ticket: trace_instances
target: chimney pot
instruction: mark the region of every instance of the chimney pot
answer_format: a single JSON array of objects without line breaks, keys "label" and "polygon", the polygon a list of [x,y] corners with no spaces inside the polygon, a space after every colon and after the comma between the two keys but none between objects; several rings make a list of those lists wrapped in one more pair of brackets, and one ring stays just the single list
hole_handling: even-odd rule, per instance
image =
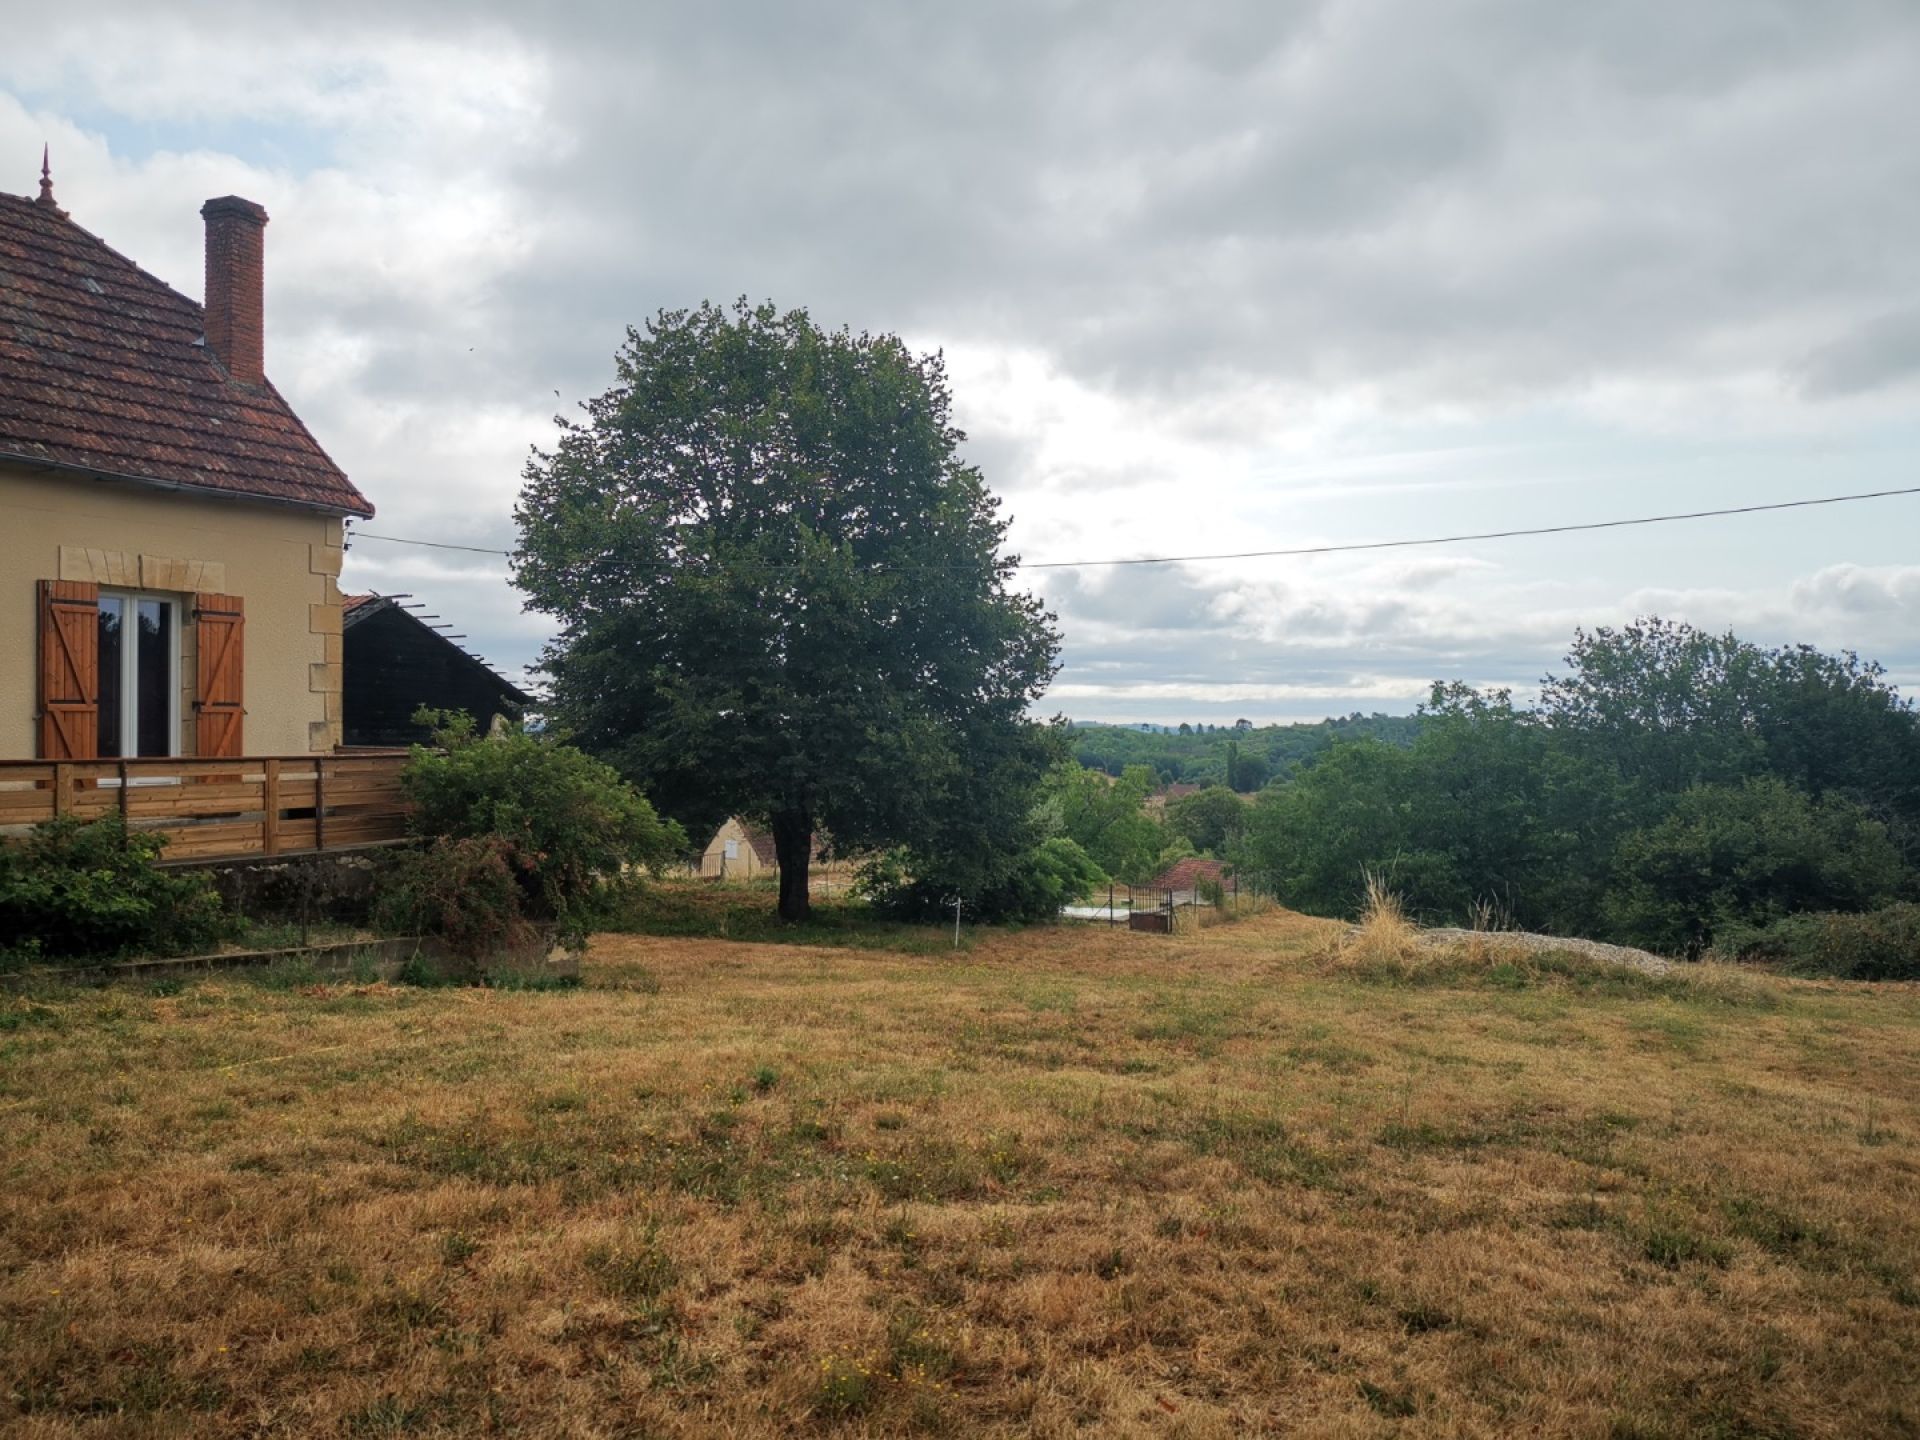
[{"label": "chimney pot", "polygon": [[231,195],[207,200],[201,211],[205,224],[205,292],[204,321],[207,343],[235,382],[252,385],[264,383],[263,330],[264,257],[263,244],[267,213],[259,204]]}]

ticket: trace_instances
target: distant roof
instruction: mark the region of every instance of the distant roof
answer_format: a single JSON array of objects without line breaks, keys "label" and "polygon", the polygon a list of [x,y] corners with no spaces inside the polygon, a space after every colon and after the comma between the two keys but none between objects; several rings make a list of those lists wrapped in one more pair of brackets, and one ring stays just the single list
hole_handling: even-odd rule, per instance
[{"label": "distant roof", "polygon": [[751,847],[762,866],[768,868],[778,868],[777,849],[772,835],[749,824],[742,819],[739,824],[747,844]]},{"label": "distant roof", "polygon": [[[760,828],[739,816],[730,817],[730,822],[738,825],[745,839],[763,866],[770,868],[778,868],[777,849],[771,833]],[[823,860],[828,840],[825,832],[816,830],[814,834],[812,859],[816,861]]]},{"label": "distant roof", "polygon": [[342,595],[342,629],[345,634],[383,612],[396,614],[496,682],[506,696],[521,706],[532,704],[530,697],[481,658],[466,650],[400,603],[412,597],[403,595],[386,596],[375,593]]},{"label": "distant roof", "polygon": [[1158,890],[1193,891],[1202,882],[1223,883],[1231,872],[1231,867],[1220,860],[1197,857],[1188,857],[1177,862],[1152,880],[1150,888]]},{"label": "distant roof", "polygon": [[135,265],[52,206],[0,193],[0,456],[86,474],[315,507],[345,515],[371,516],[374,508],[337,467],[271,384],[245,385],[230,380],[206,345],[202,307]]}]

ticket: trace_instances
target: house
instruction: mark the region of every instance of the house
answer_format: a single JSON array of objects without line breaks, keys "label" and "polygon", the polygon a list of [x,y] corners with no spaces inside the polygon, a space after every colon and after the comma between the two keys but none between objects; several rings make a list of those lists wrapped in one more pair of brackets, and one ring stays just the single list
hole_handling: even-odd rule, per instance
[{"label": "house", "polygon": [[779,873],[773,836],[736,817],[730,817],[717,830],[701,857],[699,872],[704,877],[743,879]]},{"label": "house", "polygon": [[342,739],[341,569],[345,521],[374,511],[289,407],[264,374],[264,209],[234,195],[205,202],[206,306],[196,304],[109,247],[58,208],[44,163],[38,199],[0,195],[0,510],[0,757],[86,760],[109,757],[278,755],[329,751]]},{"label": "house", "polygon": [[344,743],[351,747],[385,747],[427,742],[429,732],[411,718],[420,707],[466,712],[474,718],[483,733],[497,717],[521,720],[530,701],[526,694],[421,616],[401,595],[356,594],[343,597],[344,676]]},{"label": "house", "polygon": [[[719,827],[701,855],[698,872],[702,877],[736,879],[778,875],[779,867],[774,840],[770,832],[761,829],[736,816],[730,818]],[[816,830],[809,874],[829,883],[838,875],[842,878],[851,873],[852,862],[843,857],[833,861],[826,858],[827,836]]]},{"label": "house", "polygon": [[1231,880],[1231,867],[1220,860],[1198,857],[1189,857],[1176,862],[1154,878],[1148,888],[1155,891],[1171,892],[1177,895],[1193,895],[1203,886],[1219,885],[1223,886]]},{"label": "house", "polygon": [[205,202],[205,305],[193,302],[90,233],[57,204],[44,158],[37,199],[0,194],[0,541],[0,834],[56,816],[118,814],[130,824],[170,835],[169,860],[330,848],[393,839],[405,829],[398,756],[337,757],[344,717],[341,573],[346,522],[375,512],[268,380],[264,364],[264,208],[231,194]]}]

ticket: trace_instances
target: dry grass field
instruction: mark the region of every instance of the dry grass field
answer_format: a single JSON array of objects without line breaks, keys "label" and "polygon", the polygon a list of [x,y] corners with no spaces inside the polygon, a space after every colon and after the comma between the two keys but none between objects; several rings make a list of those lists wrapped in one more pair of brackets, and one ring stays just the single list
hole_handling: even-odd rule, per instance
[{"label": "dry grass field", "polygon": [[1330,926],[1273,913],[1173,939],[1078,927],[977,936],[957,955],[935,934],[900,933],[884,949],[612,935],[597,942],[578,990],[521,992],[217,976],[181,987],[0,995],[0,1428],[11,1436],[1319,1435],[1864,1436],[1920,1429],[1920,993],[1694,971],[1669,979],[1541,962],[1422,967],[1324,956]]}]

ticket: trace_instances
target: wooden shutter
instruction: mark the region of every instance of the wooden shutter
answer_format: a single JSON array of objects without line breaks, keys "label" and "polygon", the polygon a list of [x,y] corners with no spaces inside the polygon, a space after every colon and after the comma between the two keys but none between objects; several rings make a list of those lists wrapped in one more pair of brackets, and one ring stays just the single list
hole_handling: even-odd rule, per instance
[{"label": "wooden shutter", "polygon": [[195,754],[202,758],[240,757],[243,753],[243,693],[244,614],[241,597],[201,592],[194,597],[194,617],[196,624],[197,676],[195,707]]},{"label": "wooden shutter", "polygon": [[83,760],[97,757],[99,685],[98,667],[99,585],[89,582],[47,580],[39,581],[39,748],[41,758],[55,760]]}]

